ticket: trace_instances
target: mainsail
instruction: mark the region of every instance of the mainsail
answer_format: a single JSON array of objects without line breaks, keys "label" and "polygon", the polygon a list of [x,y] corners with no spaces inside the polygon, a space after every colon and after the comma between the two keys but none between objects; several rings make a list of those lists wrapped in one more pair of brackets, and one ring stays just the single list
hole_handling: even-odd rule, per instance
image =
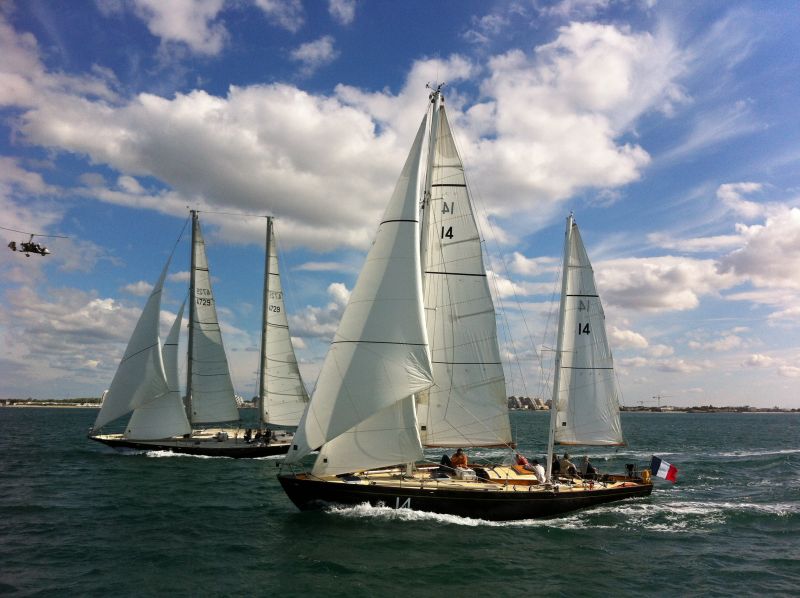
[{"label": "mainsail", "polygon": [[168,259],[161,274],[152,291],[142,312],[104,400],[93,427],[93,431],[97,432],[101,427],[139,407],[168,395],[169,391],[163,364],[159,331],[160,303],[163,286],[170,260]]},{"label": "mainsail", "polygon": [[512,441],[508,413],[504,375],[498,346],[495,313],[482,258],[481,242],[466,183],[463,165],[458,153],[443,105],[437,103],[434,108],[429,171],[423,221],[426,229],[423,233],[424,298],[435,386],[419,397],[418,410],[423,444],[427,446],[487,446],[506,445]]},{"label": "mainsail", "polygon": [[262,422],[284,427],[292,427],[297,425],[308,402],[308,395],[301,377],[289,329],[280,275],[276,241],[271,217],[267,217],[267,229],[263,313],[261,360],[260,369],[259,404]]},{"label": "mainsail", "polygon": [[556,370],[554,382],[554,410],[552,414],[554,443],[570,445],[624,445],[620,423],[618,390],[613,368],[613,361],[606,334],[604,313],[596,288],[593,270],[576,224],[571,214],[567,222]]},{"label": "mainsail", "polygon": [[322,447],[314,472],[347,471],[416,460],[422,452],[413,412],[412,395],[432,385],[432,377],[422,298],[418,215],[420,179],[419,174],[427,117],[422,122],[395,189],[324,362],[312,399],[299,425],[286,461],[292,464],[313,450]]},{"label": "mainsail", "polygon": [[132,439],[147,440],[158,439],[187,434],[191,432],[191,427],[187,418],[181,397],[178,374],[178,348],[180,331],[185,305],[185,301],[181,306],[174,322],[163,345],[162,356],[169,392],[156,400],[145,402],[135,409],[127,426],[125,436]]},{"label": "mainsail", "polygon": [[190,419],[192,424],[232,421],[239,419],[235,396],[221,334],[212,290],[204,241],[197,213],[192,210],[192,256],[190,302],[190,314],[189,369],[187,383],[187,399],[190,405]]}]

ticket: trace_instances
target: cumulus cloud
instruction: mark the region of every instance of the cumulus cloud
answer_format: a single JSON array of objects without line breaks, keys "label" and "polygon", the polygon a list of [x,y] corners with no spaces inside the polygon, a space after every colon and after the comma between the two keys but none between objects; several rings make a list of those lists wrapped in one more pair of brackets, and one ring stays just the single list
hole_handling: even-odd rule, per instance
[{"label": "cumulus cloud", "polygon": [[510,19],[508,15],[499,12],[495,12],[479,17],[472,17],[472,27],[464,33],[463,37],[470,42],[478,44],[485,44],[504,30],[510,23]]},{"label": "cumulus cloud", "polygon": [[356,0],[329,0],[328,10],[333,19],[341,24],[346,25],[352,23],[355,17]]},{"label": "cumulus cloud", "polygon": [[149,283],[145,281],[140,281],[128,284],[123,286],[121,289],[124,292],[136,296],[146,296],[150,294],[153,288],[153,284]]},{"label": "cumulus cloud", "polygon": [[306,262],[292,268],[295,270],[317,272],[339,272],[348,270],[352,270],[352,266],[341,262],[318,262],[314,261],[312,262]]},{"label": "cumulus cloud", "polygon": [[778,374],[783,377],[790,378],[800,378],[800,367],[787,365],[783,365],[778,368]]},{"label": "cumulus cloud", "polygon": [[737,232],[743,237],[743,246],[720,259],[720,272],[747,277],[757,287],[777,287],[800,288],[800,208],[775,207],[763,224],[747,225],[741,224],[737,225]]},{"label": "cumulus cloud", "polygon": [[688,362],[683,359],[677,358],[660,361],[655,364],[655,369],[667,373],[675,373],[684,374],[698,372],[709,368],[711,364],[707,361],[699,362],[694,361]]},{"label": "cumulus cloud", "polygon": [[538,203],[537,217],[549,220],[561,201],[582,188],[613,188],[636,180],[651,158],[639,145],[615,141],[642,115],[653,110],[665,111],[684,96],[675,81],[685,69],[685,59],[670,38],[633,33],[612,26],[589,23],[574,23],[560,29],[558,38],[529,55],[517,49],[488,60],[489,75],[482,84],[482,90],[491,100],[472,107],[466,114],[466,128],[472,134],[474,146],[466,149],[468,157],[479,156],[473,176],[479,177],[485,188],[501,187],[505,195],[504,205],[492,205],[495,214],[510,219],[530,210],[531,197]]},{"label": "cumulus cloud", "polygon": [[[376,221],[389,194],[424,108],[423,85],[438,78],[448,80],[448,106],[471,175],[492,192],[483,198],[487,213],[500,220],[499,237],[505,240],[504,227],[527,233],[546,220],[561,201],[583,187],[614,187],[635,180],[649,159],[642,147],[617,141],[640,115],[678,100],[675,80],[682,71],[683,59],[669,38],[632,33],[609,25],[573,24],[560,30],[557,40],[530,53],[515,51],[489,59],[482,88],[486,101],[471,104],[456,91],[459,80],[480,76],[482,66],[458,56],[414,62],[399,93],[366,91],[339,84],[332,96],[316,95],[285,84],[232,87],[224,97],[197,90],[168,98],[143,93],[129,100],[95,101],[75,80],[49,75],[39,61],[34,39],[7,29],[0,45],[19,54],[13,74],[28,92],[12,94],[25,109],[18,119],[20,133],[28,143],[84,155],[121,173],[116,186],[90,185],[91,195],[101,200],[178,214],[188,205],[234,207],[243,212],[263,213],[265,205],[282,220],[285,237],[315,249],[331,249],[337,246],[366,247],[372,238]],[[297,49],[296,58],[310,68],[335,57],[332,40],[323,38]],[[295,25],[302,19],[302,4],[262,0],[257,3],[266,13]],[[220,229],[227,238],[247,242],[261,241],[254,227],[230,223]],[[153,176],[168,189],[144,190],[136,179]],[[342,208],[333,212],[319,210],[333,199]],[[212,15],[215,4],[208,4],[203,14]]]},{"label": "cumulus cloud", "polygon": [[304,25],[305,17],[302,3],[298,0],[255,0],[256,6],[262,10],[270,22],[295,34]]},{"label": "cumulus cloud", "polygon": [[723,352],[741,348],[745,344],[743,339],[741,337],[734,334],[725,334],[720,338],[710,341],[700,342],[702,341],[689,341],[688,346],[692,349],[704,351]]},{"label": "cumulus cloud", "polygon": [[340,319],[349,299],[350,292],[344,284],[336,282],[329,285],[327,290],[330,300],[324,307],[308,306],[296,314],[290,314],[289,319],[290,328],[295,335],[308,338],[321,338],[325,340],[330,340],[336,332]]},{"label": "cumulus cloud", "polygon": [[741,216],[751,220],[763,215],[764,213],[764,207],[757,203],[744,199],[744,196],[761,190],[763,185],[752,182],[743,182],[720,185],[716,194],[717,198],[729,209]]},{"label": "cumulus cloud", "polygon": [[612,325],[609,330],[609,335],[612,346],[620,348],[629,348],[640,349],[647,348],[649,344],[646,338],[642,335],[631,330],[622,330]]},{"label": "cumulus cloud", "polygon": [[213,22],[224,7],[224,0],[170,0],[166,2],[159,0],[133,0],[134,12],[146,23],[150,32],[165,42],[177,42],[185,44],[194,51],[203,54],[214,55],[221,51],[228,36],[227,32],[222,24]]},{"label": "cumulus cloud", "polygon": [[745,360],[744,365],[750,367],[754,367],[761,368],[774,366],[775,362],[774,358],[766,355],[760,354],[752,354]]},{"label": "cumulus cloud", "polygon": [[[14,350],[2,350],[10,368],[28,359],[30,352],[36,351],[37,376],[46,380],[68,379],[73,382],[84,381],[87,374],[94,380],[97,371],[102,371],[109,381],[124,349],[124,345],[139,315],[140,308],[127,308],[110,299],[71,289],[55,289],[48,295],[58,300],[49,300],[26,286],[6,293],[5,300],[10,309],[0,311],[0,333],[3,338],[3,345]],[[15,379],[12,369],[1,373],[2,386],[12,386]],[[0,387],[0,394],[5,394],[9,389]],[[22,345],[15,341],[21,338],[27,339]],[[46,346],[46,352],[37,350]]]},{"label": "cumulus cloud", "polygon": [[303,44],[291,52],[290,57],[295,61],[299,62],[303,65],[302,69],[304,75],[308,76],[321,67],[331,63],[338,57],[339,53],[334,47],[334,40],[332,36],[326,35],[314,41]]},{"label": "cumulus cloud", "polygon": [[607,8],[612,0],[562,0],[547,6],[543,6],[540,10],[544,15],[556,16],[575,19],[591,17]]},{"label": "cumulus cloud", "polygon": [[631,258],[608,260],[595,265],[595,273],[603,298],[607,303],[631,309],[651,312],[670,311],[682,311],[696,308],[702,296],[710,295],[714,296],[738,283],[740,279],[731,273],[720,273],[714,260],[700,260],[670,256],[648,258]]},{"label": "cumulus cloud", "polygon": [[652,357],[657,358],[661,358],[673,355],[675,351],[672,347],[667,345],[661,344],[654,345],[650,345],[647,349],[647,354]]},{"label": "cumulus cloud", "polygon": [[537,276],[542,274],[556,272],[561,266],[559,259],[551,257],[538,257],[530,258],[525,256],[519,252],[514,252],[509,261],[509,268],[511,272],[525,276]]}]

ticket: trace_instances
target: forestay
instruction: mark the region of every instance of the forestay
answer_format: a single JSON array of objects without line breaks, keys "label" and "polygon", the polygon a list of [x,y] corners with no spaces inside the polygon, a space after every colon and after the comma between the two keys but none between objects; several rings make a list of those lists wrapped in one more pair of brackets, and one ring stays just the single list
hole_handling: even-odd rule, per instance
[{"label": "forestay", "polygon": [[[413,460],[420,456],[421,448],[414,418],[410,416],[406,405],[394,407],[398,402],[410,403],[412,395],[431,386],[432,376],[424,319],[420,270],[418,209],[419,201],[419,171],[426,120],[424,118],[404,167],[326,357],[310,404],[300,423],[286,461],[291,464],[324,444],[336,439],[323,449],[314,471],[327,471],[325,459],[335,463],[336,471],[342,469],[349,471]],[[393,428],[382,428],[381,440],[372,437],[373,423],[386,424],[388,419]],[[385,440],[393,435],[399,437],[389,442]]]},{"label": "forestay", "polygon": [[189,325],[193,327],[190,359],[191,367],[191,420],[193,424],[230,421],[239,419],[235,396],[221,334],[212,290],[204,241],[199,222],[195,214],[193,221],[193,296],[189,298],[194,302],[192,320]]},{"label": "forestay", "polygon": [[136,325],[125,352],[104,399],[93,428],[95,432],[108,423],[126,414],[140,405],[167,395],[169,391],[164,371],[159,334],[160,303],[163,286],[170,260],[168,259],[161,274],[150,295]]},{"label": "forestay", "polygon": [[504,375],[498,346],[495,313],[482,257],[481,242],[466,183],[463,165],[456,148],[443,104],[435,115],[429,159],[432,163],[428,183],[429,195],[423,220],[427,229],[423,237],[424,298],[435,386],[421,395],[418,405],[422,443],[427,446],[487,446],[504,445],[511,442]]},{"label": "forestay", "polygon": [[561,314],[563,322],[560,328],[562,335],[555,396],[557,408],[555,423],[555,440],[556,444],[613,445],[624,444],[620,423],[618,390],[613,368],[613,360],[607,341],[604,312],[597,292],[593,270],[576,224],[570,215],[568,222],[565,246],[565,262]]},{"label": "forestay", "polygon": [[178,349],[180,332],[185,303],[181,306],[174,322],[163,345],[162,354],[164,368],[169,392],[159,398],[144,402],[135,409],[127,426],[125,436],[132,439],[147,440],[166,438],[190,433],[191,429],[181,397],[178,370]]}]

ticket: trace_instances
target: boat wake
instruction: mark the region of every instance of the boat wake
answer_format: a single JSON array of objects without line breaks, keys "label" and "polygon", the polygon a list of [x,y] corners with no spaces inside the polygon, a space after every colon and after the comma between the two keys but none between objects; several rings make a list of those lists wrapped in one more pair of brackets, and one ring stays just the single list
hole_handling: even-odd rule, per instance
[{"label": "boat wake", "polygon": [[231,457],[223,456],[194,455],[192,454],[176,453],[171,451],[159,450],[154,450],[150,451],[144,451],[145,456],[152,458],[180,458],[203,459],[231,459]]},{"label": "boat wake", "polygon": [[524,527],[574,529],[590,527],[606,527],[608,526],[588,525],[583,521],[585,514],[576,514],[550,519],[532,519],[509,521],[495,521],[413,510],[404,508],[376,507],[366,503],[355,506],[336,506],[329,508],[327,512],[346,518],[356,519],[369,518],[388,521],[415,522],[431,522],[469,527],[516,528]]},{"label": "boat wake", "polygon": [[655,501],[641,500],[625,504],[605,505],[582,512],[550,519],[534,519],[500,522],[442,514],[370,505],[366,502],[356,506],[333,506],[326,512],[349,519],[372,519],[395,522],[431,522],[469,527],[517,528],[547,528],[567,530],[612,529],[631,529],[636,528],[665,533],[711,533],[730,517],[741,514],[782,518],[800,514],[800,504],[787,502],[767,504],[744,502]]}]

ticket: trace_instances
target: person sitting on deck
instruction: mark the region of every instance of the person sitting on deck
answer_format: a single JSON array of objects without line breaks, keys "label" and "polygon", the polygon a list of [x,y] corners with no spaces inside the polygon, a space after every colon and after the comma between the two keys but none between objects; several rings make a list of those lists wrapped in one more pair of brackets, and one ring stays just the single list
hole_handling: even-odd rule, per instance
[{"label": "person sitting on deck", "polygon": [[568,453],[565,453],[563,457],[560,461],[560,475],[577,475],[577,469],[573,463],[569,460],[570,456]]},{"label": "person sitting on deck", "polygon": [[560,474],[560,463],[558,458],[557,455],[553,454],[552,458],[551,469],[551,476],[556,476]]},{"label": "person sitting on deck", "polygon": [[458,448],[456,452],[450,459],[452,468],[456,468],[461,467],[466,468],[468,463],[468,457],[464,452],[462,448]]},{"label": "person sitting on deck", "polygon": [[581,477],[585,479],[597,479],[597,470],[590,462],[588,456],[584,456],[582,459],[582,462],[580,470]]},{"label": "person sitting on deck", "polygon": [[532,462],[532,470],[536,477],[539,483],[542,484],[545,482],[546,478],[544,467],[535,459]]},{"label": "person sitting on deck", "polygon": [[519,453],[515,453],[515,465],[523,467],[526,471],[533,471],[533,467],[528,461],[526,457]]}]

